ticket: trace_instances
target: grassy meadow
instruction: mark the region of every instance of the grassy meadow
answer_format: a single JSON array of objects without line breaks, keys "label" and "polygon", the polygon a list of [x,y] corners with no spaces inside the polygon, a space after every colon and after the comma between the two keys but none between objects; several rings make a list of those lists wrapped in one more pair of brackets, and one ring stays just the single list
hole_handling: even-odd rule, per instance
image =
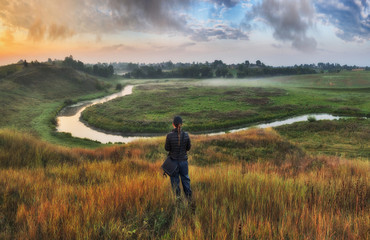
[{"label": "grassy meadow", "polygon": [[277,127],[276,130],[284,137],[297,144],[312,154],[322,154],[355,158],[370,159],[370,119],[362,119],[350,118],[348,119],[344,119],[333,121],[326,120],[320,121],[294,123],[294,124]]},{"label": "grassy meadow", "polygon": [[348,116],[370,116],[370,72],[346,72],[331,74],[321,74],[302,76],[236,80],[231,79],[191,81],[179,81],[171,83],[147,84],[140,85],[134,89],[134,94],[105,103],[90,107],[83,112],[82,118],[93,126],[110,131],[126,133],[167,133],[170,129],[169,123],[174,115],[178,114],[184,117],[187,130],[193,133],[200,132],[206,132],[214,130],[225,130],[258,122],[269,121],[309,113],[329,113]]},{"label": "grassy meadow", "polygon": [[[369,239],[369,211],[368,200],[370,196],[369,161],[351,160],[335,157],[311,156],[298,146],[286,140],[273,130],[252,129],[244,132],[208,137],[191,135],[194,147],[190,159],[190,174],[194,196],[195,208],[189,207],[186,200],[175,201],[170,189],[169,179],[162,176],[160,165],[165,155],[163,148],[164,137],[124,145],[107,147],[94,150],[57,147],[28,136],[10,131],[0,131],[1,150],[0,199],[0,239],[225,239]],[[13,160],[4,156],[4,152],[13,156],[19,152],[27,159],[24,163],[11,165]]]},{"label": "grassy meadow", "polygon": [[[369,119],[355,118],[370,115],[370,72],[351,72],[256,79],[223,79],[201,80],[190,79],[156,80],[123,80],[118,77],[108,80],[97,79],[80,72],[55,66],[28,66],[13,65],[0,68],[0,100],[2,117],[0,121],[0,239],[370,239],[370,213],[369,209],[370,189],[370,137]],[[169,179],[163,177],[160,167],[167,153],[164,149],[165,136],[136,141],[128,144],[104,145],[87,140],[73,138],[69,135],[52,131],[56,113],[67,103],[98,97],[112,92],[116,82],[124,84],[139,84],[131,95],[89,108],[84,113],[84,118],[93,125],[114,131],[141,132],[168,131],[173,115],[181,115],[184,119],[184,128],[191,133],[213,129],[221,129],[301,114],[324,112],[356,117],[341,120],[301,122],[272,129],[254,129],[215,136],[190,135],[193,147],[189,153],[189,167],[194,205],[189,204],[184,197],[177,201],[172,193]]]}]

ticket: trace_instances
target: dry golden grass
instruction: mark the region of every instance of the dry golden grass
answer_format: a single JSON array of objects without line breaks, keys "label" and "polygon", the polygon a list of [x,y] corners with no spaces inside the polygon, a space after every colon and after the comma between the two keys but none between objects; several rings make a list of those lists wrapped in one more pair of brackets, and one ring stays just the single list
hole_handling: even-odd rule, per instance
[{"label": "dry golden grass", "polygon": [[[126,146],[118,146],[94,150],[72,149],[58,149],[77,157],[75,162],[60,165],[50,160],[50,165],[28,168],[1,168],[0,173],[0,239],[182,239],[369,239],[370,213],[369,209],[370,187],[369,177],[370,165],[368,161],[350,160],[331,157],[309,157],[300,148],[285,141],[272,130],[251,130],[241,133],[210,137],[192,136],[194,148],[191,152],[190,169],[191,182],[194,194],[195,209],[191,208],[186,200],[176,201],[170,189],[169,178],[163,178],[160,166],[165,153],[163,149],[163,138],[133,143]],[[272,159],[264,158],[260,156],[256,159],[246,159],[242,157],[252,148],[261,149]],[[196,156],[204,157],[205,161],[197,161]],[[274,150],[278,153],[268,153]]]}]

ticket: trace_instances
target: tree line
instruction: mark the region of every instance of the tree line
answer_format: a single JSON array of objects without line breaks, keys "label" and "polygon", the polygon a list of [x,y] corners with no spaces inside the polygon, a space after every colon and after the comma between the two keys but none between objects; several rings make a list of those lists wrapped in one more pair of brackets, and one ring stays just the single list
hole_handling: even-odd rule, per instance
[{"label": "tree line", "polygon": [[[64,61],[47,59],[49,64],[58,64],[94,75],[104,77],[111,77],[115,72],[126,72],[122,77],[129,78],[239,78],[265,76],[292,75],[311,74],[329,72],[331,73],[345,70],[349,71],[358,69],[370,71],[370,67],[365,67],[361,68],[355,65],[341,65],[337,63],[326,63],[320,62],[316,64],[304,64],[291,66],[277,67],[269,66],[258,60],[254,63],[247,60],[246,62],[235,64],[226,64],[221,60],[216,60],[212,62],[198,63],[199,62],[187,63],[174,63],[170,61],[160,63],[148,64],[114,62],[109,64],[105,63],[90,64],[86,64],[81,61],[73,59],[72,54],[63,60]],[[18,63],[27,67],[29,62],[21,60]],[[37,65],[41,63],[32,60],[31,65]]]},{"label": "tree line", "polygon": [[211,78],[215,77],[230,78],[242,78],[250,76],[265,76],[286,75],[309,74],[313,74],[318,72],[317,70],[311,67],[307,66],[277,67],[267,66],[258,59],[255,64],[248,61],[238,64],[226,64],[221,60],[216,60],[211,63],[181,63],[173,64],[172,62],[168,62],[160,64],[134,64],[130,63],[126,65],[130,68],[130,72],[124,74],[124,77],[129,78]]},{"label": "tree line", "polygon": [[85,72],[89,74],[92,74],[98,76],[105,77],[109,77],[113,76],[114,72],[114,70],[113,65],[104,63],[100,63],[92,65],[93,64],[85,64],[81,61],[77,60],[74,60],[72,56],[68,56],[70,57],[65,57],[64,61],[62,61],[62,65],[68,67]]}]

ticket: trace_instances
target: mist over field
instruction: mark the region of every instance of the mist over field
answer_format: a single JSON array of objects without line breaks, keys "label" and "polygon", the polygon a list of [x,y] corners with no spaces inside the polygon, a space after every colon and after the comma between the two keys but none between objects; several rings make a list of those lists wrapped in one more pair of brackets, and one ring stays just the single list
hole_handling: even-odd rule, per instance
[{"label": "mist over field", "polygon": [[257,78],[239,79],[230,79],[226,81],[222,78],[208,79],[202,80],[196,83],[202,86],[226,87],[228,86],[232,87],[261,86],[271,86],[279,84],[279,81],[280,77],[261,77]]}]

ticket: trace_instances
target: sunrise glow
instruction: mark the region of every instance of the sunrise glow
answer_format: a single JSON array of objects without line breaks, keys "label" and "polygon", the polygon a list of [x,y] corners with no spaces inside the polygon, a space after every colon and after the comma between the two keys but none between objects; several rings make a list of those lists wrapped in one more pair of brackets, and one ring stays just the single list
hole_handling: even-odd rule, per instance
[{"label": "sunrise glow", "polygon": [[203,0],[199,1],[187,0],[110,0],[106,1],[90,0],[70,1],[38,0],[18,1],[0,0],[0,65],[16,62],[21,59],[45,61],[49,58],[60,59],[70,55],[89,63],[118,61],[135,62],[158,62],[170,60],[174,62],[212,61],[218,58],[228,63],[235,63],[247,60],[255,61],[260,59],[267,64],[276,66],[306,63],[329,62],[362,66],[370,64],[370,20],[369,13],[370,3],[366,0],[311,0]]}]

